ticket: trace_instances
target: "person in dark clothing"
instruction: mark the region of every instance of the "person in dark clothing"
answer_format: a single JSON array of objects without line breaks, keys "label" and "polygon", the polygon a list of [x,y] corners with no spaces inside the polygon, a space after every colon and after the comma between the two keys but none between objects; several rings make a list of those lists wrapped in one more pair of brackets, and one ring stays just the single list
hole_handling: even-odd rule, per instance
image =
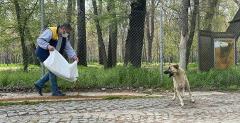
[{"label": "person in dark clothing", "polygon": [[[78,61],[78,58],[75,52],[70,44],[70,41],[68,40],[68,36],[72,30],[72,28],[70,24],[69,23],[65,23],[57,27],[49,27],[43,31],[41,35],[37,38],[37,43],[36,54],[38,58],[41,62],[43,62],[48,58],[49,54],[50,51],[57,50],[62,54],[64,53],[62,52],[66,52],[67,56],[72,59]],[[35,87],[38,93],[42,96],[42,89],[47,81],[50,80],[51,84],[52,96],[65,96],[65,94],[61,92],[58,88],[57,79],[56,75],[49,71],[47,74],[46,74],[34,84]]]}]

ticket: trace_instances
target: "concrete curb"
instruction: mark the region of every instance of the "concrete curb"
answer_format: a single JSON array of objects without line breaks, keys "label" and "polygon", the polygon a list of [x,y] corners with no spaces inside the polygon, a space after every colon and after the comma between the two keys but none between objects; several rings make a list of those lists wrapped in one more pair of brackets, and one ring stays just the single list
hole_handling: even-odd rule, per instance
[{"label": "concrete curb", "polygon": [[67,96],[51,96],[51,94],[49,93],[44,93],[44,96],[39,96],[38,94],[34,93],[2,93],[0,98],[0,102],[4,103],[4,102],[8,103],[6,102],[49,102],[66,101],[70,101],[89,100],[93,100],[112,99],[121,99],[134,98],[153,97],[159,97],[162,95],[152,95],[140,93],[134,93],[124,92],[116,93],[98,92],[76,92],[69,92],[71,93],[67,93],[66,92]]}]

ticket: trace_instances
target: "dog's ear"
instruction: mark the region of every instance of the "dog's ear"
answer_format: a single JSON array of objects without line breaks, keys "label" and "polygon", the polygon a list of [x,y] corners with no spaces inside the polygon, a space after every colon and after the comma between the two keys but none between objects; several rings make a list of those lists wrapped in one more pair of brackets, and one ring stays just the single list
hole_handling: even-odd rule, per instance
[{"label": "dog's ear", "polygon": [[179,69],[179,65],[177,64],[172,66],[175,67],[173,68]]}]

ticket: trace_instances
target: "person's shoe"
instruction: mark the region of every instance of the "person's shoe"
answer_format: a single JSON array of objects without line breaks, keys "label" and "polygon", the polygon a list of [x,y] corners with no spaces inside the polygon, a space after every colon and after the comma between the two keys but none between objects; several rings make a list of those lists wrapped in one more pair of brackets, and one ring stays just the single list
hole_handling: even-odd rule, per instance
[{"label": "person's shoe", "polygon": [[53,92],[52,96],[65,96],[67,95],[63,93],[59,91],[60,92],[54,93]]},{"label": "person's shoe", "polygon": [[40,96],[43,96],[42,92],[42,88],[36,84],[34,84],[36,90]]}]

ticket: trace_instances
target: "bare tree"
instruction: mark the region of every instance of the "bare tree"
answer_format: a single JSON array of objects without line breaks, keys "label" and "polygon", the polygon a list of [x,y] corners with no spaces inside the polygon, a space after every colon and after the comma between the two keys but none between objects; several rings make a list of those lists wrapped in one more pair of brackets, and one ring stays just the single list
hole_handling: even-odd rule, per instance
[{"label": "bare tree", "polygon": [[181,5],[180,21],[181,30],[181,34],[180,47],[179,45],[180,49],[179,51],[180,55],[179,54],[180,58],[180,67],[184,69],[185,71],[186,69],[186,60],[187,56],[186,58],[187,46],[187,42],[189,37],[188,30],[188,9],[190,1],[191,0],[182,0]]},{"label": "bare tree", "polygon": [[[191,16],[190,27],[189,37],[187,43],[187,50],[186,55],[187,59],[186,60],[186,64],[190,63],[189,62],[189,60],[191,48],[193,41],[194,36],[196,27],[196,21],[198,20],[196,20],[199,13],[199,0],[194,0],[194,6],[193,11]],[[187,68],[187,65],[186,66]]]},{"label": "bare tree", "polygon": [[151,0],[150,10],[149,11],[146,17],[147,17],[146,20],[147,31],[148,47],[148,56],[147,58],[148,62],[152,62],[152,46],[154,35],[154,31],[155,23],[154,25],[155,11],[155,0]]}]

